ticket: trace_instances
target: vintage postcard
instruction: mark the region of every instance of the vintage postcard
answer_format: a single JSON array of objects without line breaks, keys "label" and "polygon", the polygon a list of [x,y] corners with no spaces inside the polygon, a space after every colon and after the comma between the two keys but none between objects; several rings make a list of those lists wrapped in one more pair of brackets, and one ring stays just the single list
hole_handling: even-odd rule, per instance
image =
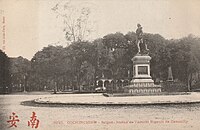
[{"label": "vintage postcard", "polygon": [[200,1],[196,0],[78,0],[0,0],[0,130],[29,130],[33,129],[40,130],[200,130],[200,23]]}]

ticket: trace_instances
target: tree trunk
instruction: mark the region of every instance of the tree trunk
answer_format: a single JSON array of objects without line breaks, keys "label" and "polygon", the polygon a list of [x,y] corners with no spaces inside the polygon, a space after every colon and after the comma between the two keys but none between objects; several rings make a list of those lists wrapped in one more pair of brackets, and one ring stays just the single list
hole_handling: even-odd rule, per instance
[{"label": "tree trunk", "polygon": [[54,94],[56,94],[56,93],[57,89],[56,91],[57,87],[57,83],[55,81],[54,86]]},{"label": "tree trunk", "polygon": [[188,77],[188,81],[187,85],[188,87],[188,91],[191,91],[191,85],[192,77],[192,73],[189,73]]}]

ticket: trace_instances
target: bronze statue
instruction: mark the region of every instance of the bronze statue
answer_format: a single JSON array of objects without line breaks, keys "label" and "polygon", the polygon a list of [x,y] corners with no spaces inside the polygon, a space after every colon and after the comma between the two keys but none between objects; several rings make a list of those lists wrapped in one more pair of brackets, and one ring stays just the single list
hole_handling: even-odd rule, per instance
[{"label": "bronze statue", "polygon": [[[140,52],[144,53],[149,51],[149,49],[147,47],[146,43],[144,43],[143,36],[142,26],[139,24],[137,24],[137,28],[138,27],[136,31],[136,41],[138,49],[138,54],[142,53]],[[145,44],[143,45],[145,46],[143,50],[140,46],[140,44]]]}]

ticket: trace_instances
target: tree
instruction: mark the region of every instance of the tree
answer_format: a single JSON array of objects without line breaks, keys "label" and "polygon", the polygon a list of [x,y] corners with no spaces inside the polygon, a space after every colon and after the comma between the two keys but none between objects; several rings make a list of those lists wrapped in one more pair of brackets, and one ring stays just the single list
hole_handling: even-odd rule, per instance
[{"label": "tree", "polygon": [[87,40],[88,36],[91,34],[93,27],[94,21],[93,23],[92,16],[92,10],[88,4],[75,4],[70,1],[61,2],[55,5],[52,9],[57,15],[57,17],[63,18],[62,19],[64,24],[64,28],[63,30],[65,33],[65,37],[67,41],[72,42],[78,42]]},{"label": "tree", "polygon": [[12,92],[10,91],[12,91],[12,87],[10,87],[10,74],[9,69],[10,65],[8,56],[3,52],[0,50],[0,93]]},{"label": "tree", "polygon": [[71,71],[77,83],[77,88],[78,86],[80,91],[80,87],[82,84],[82,79],[86,74],[90,74],[90,76],[88,75],[90,78],[90,80],[92,76],[94,82],[95,72],[95,67],[96,63],[95,59],[96,55],[95,53],[95,49],[92,43],[88,42],[75,42],[75,43],[71,45],[68,47],[68,51],[69,55],[68,56],[71,60]]},{"label": "tree", "polygon": [[200,39],[192,35],[188,35],[190,36],[181,39],[182,42],[187,42],[185,43],[189,44],[190,48],[189,55],[189,61],[187,67],[187,78],[188,84],[187,82],[188,90],[190,91],[192,86],[193,76],[193,74],[198,73],[200,72]]},{"label": "tree", "polygon": [[96,65],[95,56],[95,47],[92,43],[86,42],[75,42],[75,43],[70,45],[70,46],[64,48],[61,46],[49,46],[44,48],[40,51],[35,54],[31,61],[32,61],[32,66],[33,74],[32,80],[34,80],[37,78],[42,82],[44,82],[40,84],[43,86],[49,82],[49,80],[54,82],[56,86],[57,90],[64,90],[65,86],[66,86],[70,85],[74,91],[75,90],[80,89],[80,87],[83,83],[83,79],[87,79],[91,80],[92,83],[93,81],[95,76],[94,75],[94,66]]},{"label": "tree", "polygon": [[[20,56],[16,58],[10,58],[10,70],[12,81],[11,79],[12,86],[16,86],[17,88],[14,89],[20,89],[19,88],[19,87],[23,87],[20,91],[23,89],[24,91],[27,90],[28,80],[28,79],[30,76],[31,64],[29,60],[24,58]],[[17,91],[19,90],[15,90]]]},{"label": "tree", "polygon": [[[127,64],[124,64],[124,60],[126,62],[129,57],[125,57],[126,52],[127,53],[129,45],[128,46],[128,42],[125,36],[121,33],[118,32],[114,34],[109,34],[103,37],[103,45],[105,46],[107,53],[104,54],[105,60],[104,62],[106,63],[105,69],[109,70],[111,72],[111,76],[108,76],[116,79],[124,78],[124,71],[125,71],[129,70],[129,66],[128,68]],[[129,58],[128,60],[130,60]]]},{"label": "tree", "polygon": [[54,82],[54,84],[57,84],[58,80],[61,76],[65,74],[65,70],[68,64],[64,65],[64,62],[65,64],[67,59],[62,60],[60,57],[61,56],[64,54],[64,48],[60,46],[47,46],[49,47],[44,47],[42,51],[37,52],[34,56],[31,61],[32,63],[32,79],[38,79],[39,83],[38,88],[35,89],[43,90],[45,85],[47,85],[47,82]]},{"label": "tree", "polygon": [[170,50],[172,69],[173,75],[175,79],[179,79],[182,82],[188,85],[188,90],[190,91],[192,79],[192,75],[195,73],[197,73],[200,71],[199,67],[200,59],[199,55],[200,49],[200,45],[199,47],[200,42],[199,38],[197,38],[191,35],[188,36],[177,40],[171,40],[169,45],[168,46],[168,47]]},{"label": "tree", "polygon": [[192,81],[193,77],[192,77],[194,73],[199,72],[200,70],[200,63],[196,56],[192,54],[190,54],[190,62],[188,62],[188,66],[187,73],[188,73],[187,80],[188,84],[187,82],[188,87],[188,91],[191,91],[191,89],[192,83],[191,85]]}]

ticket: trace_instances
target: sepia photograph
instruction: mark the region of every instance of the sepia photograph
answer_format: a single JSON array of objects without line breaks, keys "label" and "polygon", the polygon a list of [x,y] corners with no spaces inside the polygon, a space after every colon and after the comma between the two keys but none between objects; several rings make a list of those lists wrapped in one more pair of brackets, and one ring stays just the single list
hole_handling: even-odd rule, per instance
[{"label": "sepia photograph", "polygon": [[30,130],[34,129],[39,130],[200,130],[200,0],[0,0],[0,130]]}]

